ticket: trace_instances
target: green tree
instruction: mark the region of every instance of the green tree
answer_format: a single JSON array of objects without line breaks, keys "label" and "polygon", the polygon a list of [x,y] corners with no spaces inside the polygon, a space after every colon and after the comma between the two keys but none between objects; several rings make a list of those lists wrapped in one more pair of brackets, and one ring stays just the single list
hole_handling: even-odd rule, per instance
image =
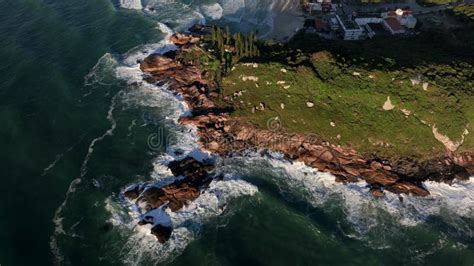
[{"label": "green tree", "polygon": [[226,45],[230,45],[231,43],[231,34],[228,26],[226,26],[225,39],[225,43]]},{"label": "green tree", "polygon": [[211,40],[213,45],[215,45],[217,41],[217,34],[216,25],[214,25],[212,26],[211,35]]}]

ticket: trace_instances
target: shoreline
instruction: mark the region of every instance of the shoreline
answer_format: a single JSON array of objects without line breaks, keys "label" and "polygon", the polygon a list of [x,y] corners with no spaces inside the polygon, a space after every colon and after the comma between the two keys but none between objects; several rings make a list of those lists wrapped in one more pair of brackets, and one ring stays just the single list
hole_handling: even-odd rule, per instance
[{"label": "shoreline", "polygon": [[[230,157],[252,151],[259,152],[263,157],[268,151],[280,153],[290,162],[300,162],[319,171],[329,173],[335,176],[336,182],[347,183],[356,183],[364,180],[374,197],[385,197],[385,190],[393,193],[425,197],[431,194],[423,184],[424,180],[449,183],[455,180],[469,179],[474,173],[474,156],[470,153],[459,154],[447,153],[443,156],[420,162],[402,158],[394,163],[373,156],[369,158],[362,156],[353,149],[333,145],[315,135],[291,134],[280,132],[277,120],[275,128],[261,129],[239,118],[231,117],[232,108],[224,108],[216,103],[220,95],[218,84],[213,80],[207,78],[205,73],[195,64],[180,59],[179,52],[185,53],[198,46],[203,42],[201,36],[176,33],[169,38],[170,42],[177,46],[177,50],[161,54],[151,54],[140,63],[140,70],[145,74],[144,81],[151,84],[167,84],[168,90],[177,95],[187,104],[191,114],[178,120],[179,124],[192,126],[197,129],[198,139],[197,143],[204,151],[223,157]],[[134,186],[126,189],[123,193],[126,198],[144,205],[148,213],[153,210],[162,211],[167,207],[173,212],[180,210],[191,201],[196,200],[213,179],[223,178],[214,174],[215,164],[208,160],[200,161],[188,156],[183,159],[174,161],[168,166],[175,176],[180,176],[184,178],[163,187],[153,187]],[[173,228],[154,221],[154,217],[145,214],[139,224],[153,224],[151,231],[162,244],[169,239]],[[403,202],[403,197],[399,196],[399,200]]]},{"label": "shoreline", "polygon": [[[249,123],[238,118],[231,118],[229,114],[230,110],[219,108],[214,102],[219,96],[217,85],[210,81],[206,80],[199,68],[194,65],[183,64],[168,54],[162,55],[155,54],[148,57],[142,62],[140,67],[143,72],[150,75],[146,81],[152,83],[168,80],[170,84],[169,89],[182,96],[192,112],[192,116],[182,118],[178,121],[182,124],[196,126],[198,130],[199,140],[198,144],[206,150],[224,156],[252,149],[263,150],[270,150],[284,154],[288,159],[301,161],[314,168],[334,174],[342,182],[353,182],[362,178],[373,188],[372,193],[376,196],[383,196],[383,189],[399,194],[412,194],[426,197],[429,193],[422,185],[423,181],[429,180],[449,182],[456,178],[461,179],[469,178],[474,172],[474,159],[472,153],[465,153],[461,154],[447,153],[441,157],[421,162],[401,158],[395,162],[390,162],[378,157],[365,158],[352,149],[335,146],[315,135],[289,134],[272,130],[260,129]],[[177,33],[169,39],[178,46],[178,50],[185,50],[194,45],[198,45],[202,41],[197,37]]]}]

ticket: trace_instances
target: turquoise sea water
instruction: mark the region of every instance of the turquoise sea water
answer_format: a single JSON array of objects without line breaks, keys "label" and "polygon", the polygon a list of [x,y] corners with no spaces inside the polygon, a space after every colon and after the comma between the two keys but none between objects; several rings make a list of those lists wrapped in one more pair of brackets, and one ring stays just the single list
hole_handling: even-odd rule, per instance
[{"label": "turquoise sea water", "polygon": [[[296,164],[292,165],[279,159],[250,157],[219,160],[219,170],[227,176],[224,181],[215,183],[196,204],[174,216],[176,227],[170,243],[159,245],[146,229],[137,227],[135,209],[119,195],[126,186],[139,182],[157,182],[169,177],[161,162],[170,158],[164,152],[179,149],[190,151],[195,148],[193,132],[176,124],[174,120],[186,111],[178,99],[161,88],[142,84],[135,62],[153,51],[166,49],[165,35],[198,21],[217,19],[239,30],[258,28],[262,32],[271,30],[269,1],[144,1],[138,6],[138,1],[79,0],[0,0],[0,135],[2,184],[0,188],[0,265],[48,265],[55,263],[71,265],[161,264],[236,265],[244,264],[281,265],[400,265],[474,265],[474,186],[472,181],[454,185],[426,184],[434,195],[426,199],[406,198],[402,204],[394,194],[379,201],[368,196],[364,184],[343,185],[333,182],[333,177]],[[170,140],[163,145],[150,145],[151,135]],[[154,12],[129,7],[154,7]]]}]

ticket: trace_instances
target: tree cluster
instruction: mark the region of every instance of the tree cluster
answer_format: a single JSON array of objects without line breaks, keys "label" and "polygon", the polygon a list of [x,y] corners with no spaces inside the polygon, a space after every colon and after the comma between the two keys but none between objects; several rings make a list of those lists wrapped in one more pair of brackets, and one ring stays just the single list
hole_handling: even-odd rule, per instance
[{"label": "tree cluster", "polygon": [[224,30],[218,26],[214,25],[211,32],[211,42],[217,50],[216,53],[219,58],[225,65],[225,69],[226,71],[232,68],[232,65],[244,58],[249,58],[256,57],[260,55],[258,44],[257,33],[252,32],[248,35],[244,35],[240,33],[231,34],[229,29],[227,26]]}]

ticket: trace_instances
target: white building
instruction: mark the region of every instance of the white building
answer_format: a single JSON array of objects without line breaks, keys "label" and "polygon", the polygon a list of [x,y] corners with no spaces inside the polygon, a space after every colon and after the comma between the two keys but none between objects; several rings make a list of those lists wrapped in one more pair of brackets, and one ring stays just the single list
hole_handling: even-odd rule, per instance
[{"label": "white building", "polygon": [[336,15],[336,19],[337,19],[339,23],[344,35],[343,36],[344,40],[358,40],[364,37],[364,29],[361,28],[356,22],[351,20],[346,17],[342,17],[342,18],[338,15]]},{"label": "white building", "polygon": [[378,24],[382,23],[382,18],[374,17],[359,17],[355,19],[355,21],[356,23],[361,26],[369,24]]},{"label": "white building", "polygon": [[335,13],[337,10],[337,6],[336,4],[332,4],[329,2],[319,3],[319,2],[317,3],[308,3],[307,5],[310,13],[316,12],[331,13]]},{"label": "white building", "polygon": [[414,29],[417,23],[417,19],[413,16],[412,11],[407,10],[397,9],[396,11],[392,11],[386,12],[381,14],[384,19],[390,18],[394,18],[395,19],[403,26],[409,29]]}]

